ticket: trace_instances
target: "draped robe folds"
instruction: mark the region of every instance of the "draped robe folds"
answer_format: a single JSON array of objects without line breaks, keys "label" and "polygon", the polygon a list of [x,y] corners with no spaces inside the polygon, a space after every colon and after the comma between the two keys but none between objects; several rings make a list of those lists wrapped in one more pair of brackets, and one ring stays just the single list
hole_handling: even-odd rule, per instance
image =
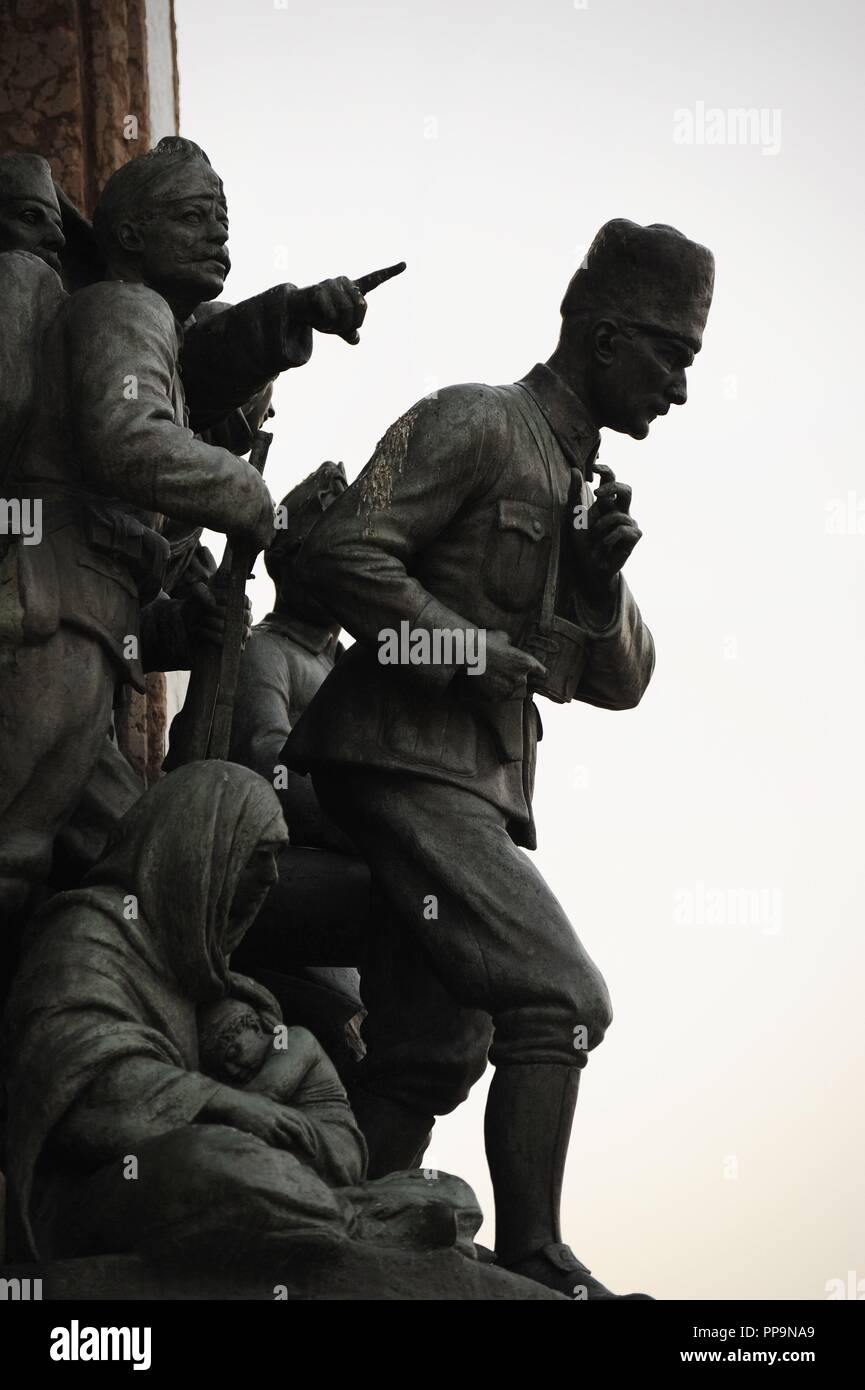
[{"label": "draped robe folds", "polygon": [[[24,1254],[44,1256],[56,1253],[55,1232],[101,1172],[109,1183],[109,1206],[122,1209],[144,1189],[122,1179],[123,1160],[171,1135],[189,1135],[198,1160],[210,1137],[235,1136],[242,1154],[266,1158],[274,1179],[269,1198],[291,1226],[292,1178],[296,1182],[300,1225],[308,1229],[315,1219],[346,1234],[354,1221],[349,1204],[332,1197],[327,1187],[358,1183],[365,1171],[365,1147],[345,1099],[331,1098],[303,1105],[319,1146],[311,1170],[296,1157],[227,1127],[195,1123],[220,1086],[199,1071],[196,1006],[210,1000],[234,996],[255,1008],[268,1028],[280,1023],[279,1005],[265,988],[229,969],[224,948],[245,926],[230,914],[240,874],[259,844],[279,845],[286,834],[274,791],[254,772],[214,761],[183,768],[150,790],[124,818],[115,843],[81,888],[54,898],[32,924],[7,1012],[7,1045],[10,1057],[8,1154],[13,1223]],[[243,1198],[245,1174],[235,1155],[221,1176]],[[162,1179],[168,1209],[178,1173],[167,1166]],[[261,1179],[251,1185],[261,1197]]]}]

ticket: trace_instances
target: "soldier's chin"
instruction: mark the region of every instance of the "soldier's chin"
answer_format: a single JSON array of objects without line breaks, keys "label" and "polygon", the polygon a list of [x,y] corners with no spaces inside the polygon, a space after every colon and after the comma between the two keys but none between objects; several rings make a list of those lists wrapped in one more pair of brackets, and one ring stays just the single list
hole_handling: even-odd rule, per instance
[{"label": "soldier's chin", "polygon": [[200,301],[209,301],[219,296],[223,292],[226,274],[225,268],[214,264],[198,267],[194,278],[196,290]]},{"label": "soldier's chin", "polygon": [[631,437],[637,440],[642,440],[648,436],[651,422],[654,418],[653,416],[639,416],[631,419],[627,425],[623,426],[622,432],[626,433]]},{"label": "soldier's chin", "polygon": [[650,422],[653,417],[645,413],[640,413],[623,408],[615,417],[611,411],[602,423],[606,427],[635,439],[643,439],[648,435]]}]

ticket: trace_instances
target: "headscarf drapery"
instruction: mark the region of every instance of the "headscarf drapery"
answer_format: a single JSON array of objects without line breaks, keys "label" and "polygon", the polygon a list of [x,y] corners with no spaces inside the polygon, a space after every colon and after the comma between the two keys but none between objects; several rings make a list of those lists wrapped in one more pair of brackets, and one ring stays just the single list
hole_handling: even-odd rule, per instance
[{"label": "headscarf drapery", "polygon": [[[101,859],[84,880],[84,889],[93,884],[136,896],[138,911],[184,992],[198,1003],[227,994],[226,946],[232,905],[241,874],[255,848],[263,842],[279,845],[288,838],[275,790],[261,777],[236,764],[213,760],[183,766],[154,786],[127,812]],[[252,924],[255,907],[243,923],[232,920],[231,932],[238,935]]]},{"label": "headscarf drapery", "polygon": [[[211,760],[179,768],[143,795],[122,820],[110,845],[81,888],[54,897],[37,916],[25,937],[23,957],[6,1010],[6,1050],[9,1060],[7,1157],[13,1221],[31,1255],[37,1252],[29,1211],[37,1167],[56,1126],[84,1094],[109,1143],[133,1143],[193,1121],[218,1084],[197,1072],[196,1004],[230,995],[250,1002],[269,1026],[280,1021],[279,1005],[266,989],[230,970],[224,947],[250,923],[232,916],[233,899],[242,873],[257,846],[285,842],[287,833],[275,792],[263,778],[240,766]],[[135,1068],[134,1092],[119,1098],[111,1083],[121,1068]]]}]

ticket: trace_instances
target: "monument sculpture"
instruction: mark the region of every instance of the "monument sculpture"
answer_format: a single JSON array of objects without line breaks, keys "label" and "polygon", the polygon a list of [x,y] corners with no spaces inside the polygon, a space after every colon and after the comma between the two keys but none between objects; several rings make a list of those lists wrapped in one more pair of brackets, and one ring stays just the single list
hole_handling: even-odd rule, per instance
[{"label": "monument sculpture", "polygon": [[[287,834],[275,792],[256,774],[232,764],[211,761],[183,767],[144,794],[119,825],[114,843],[79,889],[56,896],[33,921],[6,1015],[10,1050],[8,1141],[14,1229],[33,1257],[139,1252],[159,1265],[250,1267],[265,1279],[301,1235],[400,1243],[405,1237],[403,1186],[386,1184],[363,1190],[367,1151],[335,1072],[313,1037],[303,1029],[283,1027],[278,1003],[263,987],[231,970],[230,960],[275,876],[275,854]],[[456,1178],[434,1183],[412,1182],[414,1204],[451,1208],[454,1246],[481,1221],[471,1191]]]},{"label": "monument sculpture", "polygon": [[[93,222],[108,277],[67,298],[43,335],[39,402],[16,450],[10,484],[19,499],[42,508],[44,536],[38,547],[11,546],[4,565],[5,605],[15,608],[19,627],[4,684],[8,718],[0,731],[0,759],[7,769],[0,798],[0,902],[8,919],[20,922],[35,887],[48,876],[55,838],[78,804],[104,746],[116,687],[126,683],[142,689],[140,606],[158,595],[170,552],[160,518],[248,537],[259,550],[273,537],[273,506],[266,487],[253,468],[233,453],[194,436],[186,425],[184,379],[193,381],[199,415],[215,422],[241,407],[280,371],[309,360],[313,328],[355,341],[367,307],[362,292],[345,276],[302,291],[286,285],[203,321],[190,341],[198,346],[180,368],[181,326],[201,304],[220,294],[228,271],[227,210],[221,182],[202,150],[191,141],[172,137],[118,169],[103,190]],[[43,721],[32,717],[36,690],[42,696]],[[69,683],[77,689],[74,703],[62,698]]]},{"label": "monument sculpture", "polygon": [[[641,534],[631,514],[631,489],[596,460],[604,427],[644,439],[654,418],[686,400],[685,374],[700,346],[713,292],[712,254],[670,226],[607,222],[565,293],[558,347],[515,385],[455,385],[417,403],[389,428],[356,481],[328,462],[286,494],[277,513],[255,458],[276,377],[308,363],[317,331],[357,344],[370,291],[405,268],[270,289],[234,306],[219,299],[230,267],[226,192],[202,147],[176,136],[117,168],[104,186],[90,226],[37,155],[0,156],[0,473],[6,522],[0,541],[0,981],[4,1013],[2,1169],[6,1176],[6,1258],[53,1270],[57,1288],[102,1279],[185,1297],[205,1282],[217,1297],[373,1297],[615,1300],[564,1240],[558,1210],[580,1075],[612,1018],[603,977],[526,851],[536,847],[532,799],[541,726],[536,696],[621,711],[637,706],[651,678],[655,648],[622,571]],[[190,700],[175,725],[162,778],[146,791],[112,737],[112,713],[125,686],[141,689],[145,670],[191,669]],[[463,1101],[490,1061],[495,1069],[485,1116],[486,1149],[495,1196],[496,1251],[475,1243],[482,1213],[461,1179],[420,1167],[435,1121]],[[236,692],[229,685],[230,759],[194,753],[207,642],[241,658]],[[272,613],[253,628],[242,610],[245,557],[262,551],[277,593]],[[237,608],[231,608],[202,528],[223,534],[233,551]]]}]

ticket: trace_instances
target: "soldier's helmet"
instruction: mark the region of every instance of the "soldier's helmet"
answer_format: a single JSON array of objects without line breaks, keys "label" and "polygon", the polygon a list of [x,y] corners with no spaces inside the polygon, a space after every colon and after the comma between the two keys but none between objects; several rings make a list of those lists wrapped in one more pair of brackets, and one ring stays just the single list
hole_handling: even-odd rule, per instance
[{"label": "soldier's helmet", "polygon": [[284,582],[287,568],[291,566],[303,542],[325,511],[348,486],[344,464],[326,461],[287,494],[277,508],[277,527],[275,537],[265,554],[265,564],[269,574],[277,583]]}]

